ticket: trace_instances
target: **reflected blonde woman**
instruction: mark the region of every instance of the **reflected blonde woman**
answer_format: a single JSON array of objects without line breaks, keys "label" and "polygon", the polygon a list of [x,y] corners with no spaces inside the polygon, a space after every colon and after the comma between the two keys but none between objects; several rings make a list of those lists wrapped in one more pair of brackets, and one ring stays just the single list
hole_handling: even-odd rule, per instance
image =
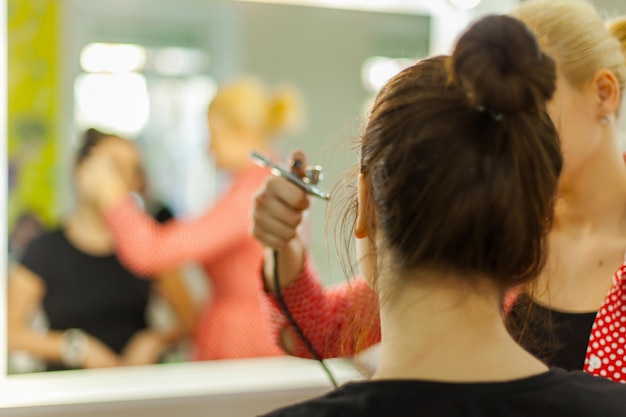
[{"label": "reflected blonde woman", "polygon": [[208,109],[208,119],[210,134],[210,150],[218,167],[232,175],[232,185],[213,207],[197,218],[189,221],[173,221],[166,225],[159,225],[143,212],[128,196],[128,189],[103,155],[94,154],[87,167],[95,199],[103,211],[122,262],[136,273],[147,274],[192,262],[200,263],[211,281],[212,296],[201,311],[194,334],[196,360],[206,360],[274,356],[283,354],[273,339],[270,324],[266,319],[266,305],[262,295],[262,285],[257,279],[262,251],[261,245],[248,235],[253,193],[264,181],[269,171],[253,164],[249,158],[250,151],[257,150],[272,154],[272,141],[295,126],[300,114],[299,103],[293,90],[285,89],[271,90],[255,78],[245,78],[221,86]]}]

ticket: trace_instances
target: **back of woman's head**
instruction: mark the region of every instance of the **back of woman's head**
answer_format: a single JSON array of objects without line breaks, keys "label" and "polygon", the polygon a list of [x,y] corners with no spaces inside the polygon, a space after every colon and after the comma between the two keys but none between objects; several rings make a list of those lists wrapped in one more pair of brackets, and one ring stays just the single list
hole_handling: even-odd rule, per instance
[{"label": "back of woman's head", "polygon": [[272,91],[257,78],[242,78],[220,87],[216,95],[209,106],[209,115],[213,112],[218,113],[231,129],[235,131],[246,131],[266,135],[275,135],[297,126],[301,118],[301,105],[299,97],[295,89],[285,86]]},{"label": "back of woman's head", "polygon": [[616,22],[614,28],[608,31],[605,24],[590,4],[582,1],[574,0],[533,0],[522,3],[511,15],[524,22],[535,35],[543,49],[556,60],[560,71],[573,86],[580,87],[586,82],[591,80],[596,71],[605,68],[611,71],[617,79],[622,95],[626,86],[626,59],[621,44],[626,43],[626,32],[623,19],[621,25],[623,30],[619,31],[620,23]]},{"label": "back of woman's head", "polygon": [[435,57],[420,61],[394,77],[384,86],[376,99],[361,142],[361,171],[369,180],[375,220],[376,242],[390,253],[387,266],[406,270],[419,268],[443,270],[470,276],[490,277],[504,288],[521,283],[537,275],[544,263],[546,234],[551,224],[554,197],[562,163],[557,133],[545,110],[546,102],[554,93],[556,75],[554,62],[541,51],[535,39],[521,22],[508,16],[489,16],[475,23],[460,38],[451,57]]}]

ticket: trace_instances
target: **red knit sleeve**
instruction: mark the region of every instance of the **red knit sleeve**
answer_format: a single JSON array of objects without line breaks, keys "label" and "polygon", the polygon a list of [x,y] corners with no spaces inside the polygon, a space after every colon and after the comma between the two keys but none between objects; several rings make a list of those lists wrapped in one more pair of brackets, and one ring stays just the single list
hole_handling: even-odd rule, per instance
[{"label": "red knit sleeve", "polygon": [[115,237],[117,253],[123,263],[136,273],[146,276],[192,261],[209,262],[213,259],[226,256],[245,240],[249,240],[250,213],[252,209],[253,194],[261,185],[267,174],[265,170],[258,169],[252,174],[239,179],[227,194],[209,211],[199,218],[190,221],[172,220],[163,225],[158,223],[140,209],[130,197],[126,199],[105,213],[105,218]]},{"label": "red knit sleeve", "polygon": [[[346,283],[325,289],[316,278],[316,272],[307,258],[301,275],[289,286],[282,290],[284,300],[293,317],[320,356],[324,358],[350,356],[379,342],[380,338],[380,325],[377,296],[362,278],[355,278]],[[284,327],[289,325],[285,316],[280,310],[274,294],[269,295],[273,308],[276,337]],[[311,358],[312,356],[295,332],[291,329],[296,345],[293,355],[301,357]]]}]

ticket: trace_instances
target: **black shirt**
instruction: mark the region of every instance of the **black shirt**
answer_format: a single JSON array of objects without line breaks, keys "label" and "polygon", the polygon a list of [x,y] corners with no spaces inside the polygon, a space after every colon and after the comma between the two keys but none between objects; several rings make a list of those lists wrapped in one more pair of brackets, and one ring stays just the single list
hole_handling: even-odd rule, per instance
[{"label": "black shirt", "polygon": [[[147,327],[145,315],[150,291],[150,280],[140,278],[124,268],[114,254],[106,256],[94,256],[81,252],[70,243],[62,231],[58,230],[41,236],[31,242],[20,263],[36,274],[44,281],[46,290],[43,302],[43,308],[48,320],[50,329],[62,331],[71,328],[79,328],[98,339],[119,354],[132,336],[137,332]],[[49,369],[64,369],[58,364],[49,364]]]},{"label": "black shirt", "polygon": [[515,417],[626,417],[626,386],[578,371],[570,373],[554,368],[544,374],[514,381],[498,383],[451,383],[411,380],[372,381],[346,384],[324,396],[269,413],[265,417],[302,417],[306,416],[327,417]]},{"label": "black shirt", "polygon": [[568,370],[582,370],[583,368],[591,331],[597,312],[583,313],[566,313],[550,309],[540,305],[529,299],[527,295],[520,295],[509,314],[508,320],[515,322],[515,328],[525,327],[525,333],[519,342],[528,351],[552,367],[558,367]]}]

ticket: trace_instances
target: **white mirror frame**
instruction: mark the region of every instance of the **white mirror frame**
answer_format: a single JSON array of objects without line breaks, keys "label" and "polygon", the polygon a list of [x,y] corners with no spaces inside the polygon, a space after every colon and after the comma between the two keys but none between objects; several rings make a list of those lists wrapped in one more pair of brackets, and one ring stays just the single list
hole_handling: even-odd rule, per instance
[{"label": "white mirror frame", "polygon": [[[0,160],[5,162],[5,166],[0,172],[0,236],[4,236],[0,241],[0,270],[4,271],[5,278],[8,265],[7,264],[7,252],[8,254],[7,239],[8,233],[7,226],[7,210],[8,174],[7,163],[8,159],[7,146],[7,136],[8,110],[7,106],[8,88],[7,82],[8,50],[7,0],[0,0]],[[7,306],[6,277],[0,286],[0,359],[0,382],[3,382],[7,374],[7,345],[6,341],[7,327],[7,321],[6,316]]]}]

